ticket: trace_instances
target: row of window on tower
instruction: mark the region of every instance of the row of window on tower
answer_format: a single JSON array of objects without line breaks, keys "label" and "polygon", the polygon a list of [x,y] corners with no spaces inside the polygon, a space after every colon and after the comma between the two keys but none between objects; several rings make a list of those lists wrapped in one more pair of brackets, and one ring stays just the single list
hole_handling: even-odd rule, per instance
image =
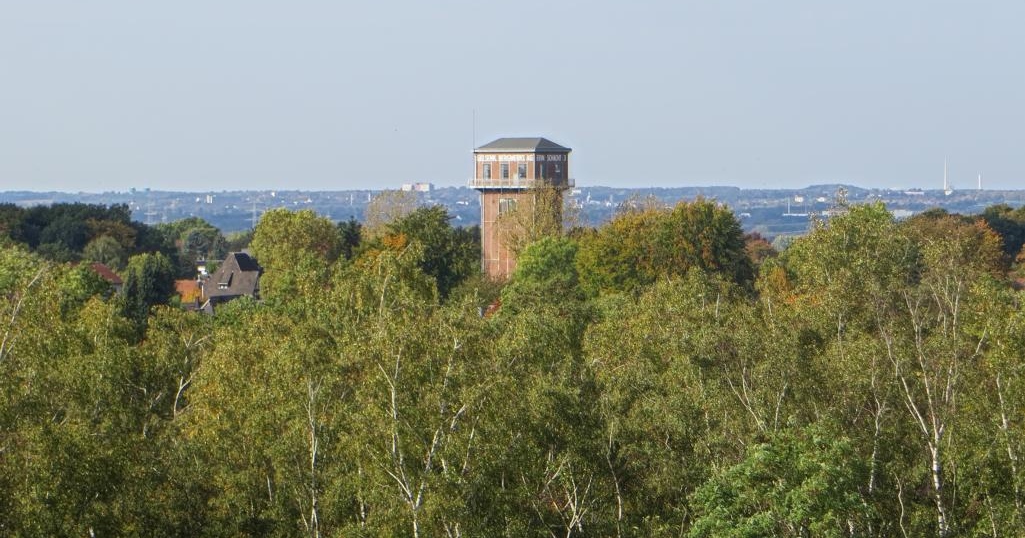
[{"label": "row of window on tower", "polygon": [[[500,163],[500,179],[510,179],[510,163]],[[517,179],[526,179],[527,167],[525,163],[521,163],[517,165]],[[493,179],[492,170],[492,163],[485,163],[483,166],[483,179]]]},{"label": "row of window on tower", "polygon": [[[499,178],[505,180],[510,179],[510,163],[499,163]],[[527,175],[527,163],[517,163],[516,179],[526,179]],[[492,171],[492,163],[483,163],[482,175],[483,179],[488,180],[493,178]],[[541,178],[545,178],[545,166],[542,162],[539,166],[539,172],[537,177]],[[561,171],[561,166],[556,163],[554,172],[557,176]]]}]

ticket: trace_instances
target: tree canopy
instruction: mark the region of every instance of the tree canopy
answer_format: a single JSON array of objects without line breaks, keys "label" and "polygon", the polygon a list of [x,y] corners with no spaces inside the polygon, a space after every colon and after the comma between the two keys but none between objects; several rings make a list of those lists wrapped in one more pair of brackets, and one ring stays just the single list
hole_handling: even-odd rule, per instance
[{"label": "tree canopy", "polygon": [[[34,244],[23,240],[28,211],[0,207],[0,347],[0,535],[295,536],[1012,536],[1025,520],[1025,307],[1012,283],[1006,236],[992,218],[932,212],[899,222],[880,204],[845,206],[774,256],[762,239],[744,236],[729,209],[699,199],[673,207],[631,209],[597,229],[547,235],[524,245],[510,281],[486,284],[480,278],[477,230],[456,228],[442,207],[415,207],[366,236],[353,221],[340,225],[310,212],[268,211],[252,235],[253,252],[265,269],[267,298],[231,300],[210,316],[178,309],[171,298],[177,269],[171,254],[137,249],[179,241],[175,256],[201,252],[209,237],[201,221],[152,228],[88,213],[83,228],[64,222]],[[121,295],[87,265],[53,258],[59,247],[85,259],[126,257]]]}]

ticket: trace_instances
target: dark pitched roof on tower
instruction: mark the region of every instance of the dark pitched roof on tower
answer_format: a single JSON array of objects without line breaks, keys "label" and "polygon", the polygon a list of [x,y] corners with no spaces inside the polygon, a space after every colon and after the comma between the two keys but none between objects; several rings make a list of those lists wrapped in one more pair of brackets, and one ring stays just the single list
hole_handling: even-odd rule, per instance
[{"label": "dark pitched roof on tower", "polygon": [[571,149],[541,137],[535,137],[533,138],[500,138],[479,147],[475,149],[475,152],[567,152]]}]

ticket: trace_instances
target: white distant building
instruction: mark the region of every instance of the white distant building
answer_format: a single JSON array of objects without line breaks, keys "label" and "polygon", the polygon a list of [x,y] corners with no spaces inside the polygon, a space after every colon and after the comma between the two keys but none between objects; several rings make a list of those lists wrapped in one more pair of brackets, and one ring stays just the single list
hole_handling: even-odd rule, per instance
[{"label": "white distant building", "polygon": [[433,184],[420,182],[421,183],[406,183],[401,186],[401,190],[405,192],[423,192],[428,193],[433,190]]}]

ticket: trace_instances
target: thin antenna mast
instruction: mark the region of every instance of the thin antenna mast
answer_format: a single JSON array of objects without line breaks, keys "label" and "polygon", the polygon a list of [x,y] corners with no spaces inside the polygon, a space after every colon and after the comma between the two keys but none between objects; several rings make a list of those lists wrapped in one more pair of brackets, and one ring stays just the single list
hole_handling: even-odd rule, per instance
[{"label": "thin antenna mast", "polygon": [[945,156],[944,163],[944,178],[943,191],[945,196],[949,196],[953,193],[953,189],[950,187],[948,179],[948,171],[947,160]]},{"label": "thin antenna mast", "polygon": [[255,227],[258,221],[257,214],[257,199],[254,197],[252,200],[252,215],[251,219],[252,227],[255,231]]}]

